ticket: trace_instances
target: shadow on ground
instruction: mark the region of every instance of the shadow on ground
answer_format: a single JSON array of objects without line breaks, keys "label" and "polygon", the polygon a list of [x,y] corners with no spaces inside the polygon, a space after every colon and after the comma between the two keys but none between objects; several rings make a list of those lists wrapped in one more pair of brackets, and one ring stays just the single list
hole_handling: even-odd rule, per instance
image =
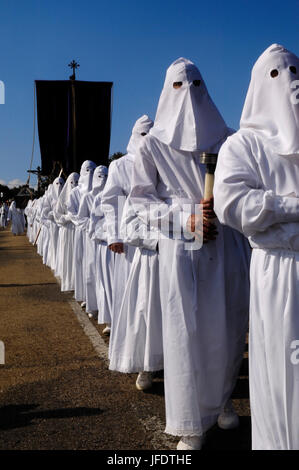
[{"label": "shadow on ground", "polygon": [[40,406],[37,404],[26,404],[22,405],[10,405],[0,408],[0,429],[3,430],[13,429],[31,425],[34,420],[57,419],[74,418],[78,417],[99,415],[103,413],[103,409],[95,408],[80,407],[76,408],[66,408],[46,410],[35,410]]},{"label": "shadow on ground", "polygon": [[224,450],[230,451],[235,450],[242,451],[251,449],[251,421],[250,417],[246,416],[239,417],[240,421],[240,425],[237,429],[231,430],[224,430],[220,429],[217,425],[212,428],[207,434],[206,441],[204,445],[203,450],[209,451],[211,450],[215,451],[217,448],[217,451]]}]

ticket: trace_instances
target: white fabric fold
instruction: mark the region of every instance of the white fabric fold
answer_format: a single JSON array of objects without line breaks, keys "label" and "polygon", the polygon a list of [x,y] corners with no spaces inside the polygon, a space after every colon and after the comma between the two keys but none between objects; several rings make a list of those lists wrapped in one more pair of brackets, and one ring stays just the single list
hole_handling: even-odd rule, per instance
[{"label": "white fabric fold", "polygon": [[297,98],[299,82],[299,58],[279,44],[273,44],[265,50],[256,62],[252,70],[252,75],[243,110],[240,123],[240,128],[249,130],[260,137],[264,142],[268,146],[277,154],[290,156],[299,155],[299,99]]}]

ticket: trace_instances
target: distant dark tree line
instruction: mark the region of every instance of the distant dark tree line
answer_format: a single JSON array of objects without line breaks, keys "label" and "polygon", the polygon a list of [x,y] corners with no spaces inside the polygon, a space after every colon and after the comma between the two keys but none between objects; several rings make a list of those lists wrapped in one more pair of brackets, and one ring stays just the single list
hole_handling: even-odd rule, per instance
[{"label": "distant dark tree line", "polygon": [[[27,186],[26,185],[9,188],[8,186],[0,184],[0,195],[4,194],[2,195],[4,196],[0,197],[1,202],[4,201],[12,199],[16,197],[20,191],[21,190],[25,187],[27,188]],[[33,188],[29,188],[32,193],[35,194],[35,192]]]},{"label": "distant dark tree line", "polygon": [[[0,202],[6,201],[14,199],[18,202],[18,199],[22,197],[22,200],[30,197],[29,193],[34,197],[40,197],[45,191],[48,185],[53,181],[55,177],[51,178],[48,176],[40,176],[40,191],[38,192],[31,187],[24,185],[11,188],[5,185],[0,184]],[[121,157],[126,154],[120,152],[116,152],[109,157],[110,162],[111,162]],[[21,192],[22,196],[19,196]]]}]

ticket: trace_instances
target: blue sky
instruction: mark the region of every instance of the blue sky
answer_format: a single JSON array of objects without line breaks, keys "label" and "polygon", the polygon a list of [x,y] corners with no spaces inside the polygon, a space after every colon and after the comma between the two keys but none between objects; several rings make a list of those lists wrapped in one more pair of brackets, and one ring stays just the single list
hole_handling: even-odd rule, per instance
[{"label": "blue sky", "polygon": [[[163,0],[153,0],[146,2],[131,0],[87,0],[83,1],[71,0],[0,0],[0,78],[6,86],[5,104],[0,106],[0,157],[1,161],[0,182],[26,181],[31,153],[33,129],[33,83],[35,79],[68,79],[70,72],[67,65],[73,58],[81,62],[77,79],[114,81],[112,127],[110,154],[116,151],[125,151],[133,124],[140,115],[147,114],[153,119],[163,83],[166,69],[172,61],[181,56],[192,59],[201,71],[213,99],[229,125],[237,128],[250,77],[251,68],[258,56],[272,43],[278,42],[299,55],[299,0],[241,0],[237,1]],[[37,134],[33,168],[41,164]]]}]

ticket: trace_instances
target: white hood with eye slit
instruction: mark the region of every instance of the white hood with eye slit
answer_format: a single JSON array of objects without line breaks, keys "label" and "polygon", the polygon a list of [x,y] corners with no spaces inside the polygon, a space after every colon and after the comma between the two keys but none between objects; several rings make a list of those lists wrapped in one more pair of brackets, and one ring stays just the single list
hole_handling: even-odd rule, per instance
[{"label": "white hood with eye slit", "polygon": [[[252,70],[251,80],[244,105],[240,123],[240,128],[249,130],[260,136],[277,154],[284,155],[299,155],[299,58],[279,44],[273,44],[265,50],[256,62]],[[271,73],[274,69],[276,76],[272,77]],[[296,73],[293,72],[295,67]]]},{"label": "white hood with eye slit", "polygon": [[96,165],[93,161],[85,160],[82,165],[80,172],[80,176],[78,185],[80,190],[81,195],[91,191],[92,187],[93,174],[95,167],[96,169]]},{"label": "white hood with eye slit", "polygon": [[53,200],[56,202],[63,188],[64,184],[64,179],[60,177],[57,177],[53,182],[52,190],[51,195]]},{"label": "white hood with eye slit", "polygon": [[95,168],[93,175],[92,188],[92,194],[94,197],[102,191],[105,185],[107,178],[108,172],[108,168],[105,166],[101,165]]},{"label": "white hood with eye slit", "polygon": [[[220,113],[210,97],[205,84],[199,71],[195,65],[190,61],[184,58],[180,58],[171,64],[167,71],[164,86],[160,98],[153,127],[149,133],[154,136],[162,142],[176,149],[186,151],[207,151],[230,133],[230,132]],[[182,82],[182,86],[177,89],[173,87],[173,82]],[[194,81],[201,82],[199,86],[194,86]]]},{"label": "white hood with eye slit", "polygon": [[153,121],[146,115],[143,115],[136,121],[134,127],[133,125],[132,134],[127,147],[127,153],[134,154],[142,141],[143,136],[142,135],[143,133],[148,134],[149,131],[153,125]]},{"label": "white hood with eye slit", "polygon": [[56,211],[60,214],[66,214],[67,212],[67,204],[68,204],[71,192],[78,184],[79,178],[79,174],[75,172],[74,172],[69,175],[59,196],[58,199],[56,207]]}]

